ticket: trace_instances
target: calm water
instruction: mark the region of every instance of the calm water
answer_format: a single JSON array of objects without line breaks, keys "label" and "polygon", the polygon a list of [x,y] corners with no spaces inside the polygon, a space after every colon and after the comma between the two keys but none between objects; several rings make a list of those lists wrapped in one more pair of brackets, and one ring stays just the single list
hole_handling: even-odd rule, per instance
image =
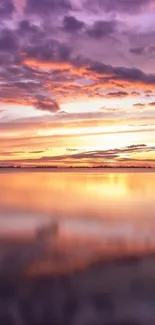
[{"label": "calm water", "polygon": [[0,234],[10,232],[29,232],[38,225],[54,220],[59,221],[67,231],[76,233],[98,235],[102,236],[105,231],[109,231],[116,233],[123,233],[125,237],[132,231],[131,226],[135,225],[139,227],[143,225],[146,230],[146,226],[154,227],[155,219],[155,174],[154,170],[149,171],[143,170],[79,170],[12,170],[0,170],[0,219],[1,225]]},{"label": "calm water", "polygon": [[[76,325],[100,325],[155,324],[155,259],[154,254],[147,256],[138,253],[155,252],[155,172],[139,170],[73,170],[68,171],[60,170],[4,170],[0,170],[0,324],[14,324],[41,325],[45,324]],[[53,236],[53,220],[59,226]],[[123,259],[116,259],[120,254]]]}]

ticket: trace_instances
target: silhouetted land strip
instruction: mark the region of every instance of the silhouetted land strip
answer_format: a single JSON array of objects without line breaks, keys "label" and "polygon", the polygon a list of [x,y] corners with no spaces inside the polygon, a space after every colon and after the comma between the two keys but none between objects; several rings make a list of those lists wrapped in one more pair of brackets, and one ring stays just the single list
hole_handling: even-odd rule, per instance
[{"label": "silhouetted land strip", "polygon": [[101,168],[106,169],[146,169],[155,168],[155,167],[149,166],[116,166],[100,165],[102,166],[71,166],[67,167],[51,166],[17,166],[12,165],[8,166],[0,166],[0,169],[67,169],[65,170],[70,169],[103,169]]}]

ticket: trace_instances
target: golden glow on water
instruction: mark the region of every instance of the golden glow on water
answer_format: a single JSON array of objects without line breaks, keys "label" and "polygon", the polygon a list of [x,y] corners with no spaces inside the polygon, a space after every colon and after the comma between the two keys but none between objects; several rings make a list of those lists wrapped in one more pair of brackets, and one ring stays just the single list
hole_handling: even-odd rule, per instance
[{"label": "golden glow on water", "polygon": [[[35,262],[28,265],[26,270],[30,276],[36,275],[42,273],[65,272],[78,267],[84,267],[93,261],[103,258],[105,259],[128,254],[138,254],[155,249],[155,242],[154,238],[155,228],[155,205],[154,201],[155,179],[155,173],[151,172],[136,170],[115,170],[102,170],[98,169],[61,170],[6,170],[1,170],[0,177],[0,240],[11,241],[16,245],[21,245],[22,241],[27,241],[28,248],[31,242],[32,250],[39,244],[43,245],[43,255],[41,249],[40,253]],[[59,230],[53,242],[53,234],[49,230],[49,226],[54,221],[58,222]],[[38,235],[37,228],[45,229],[45,236],[43,241]],[[53,261],[53,248],[59,258]]]},{"label": "golden glow on water", "polygon": [[0,209],[3,210],[49,214],[54,217],[69,218],[87,218],[92,219],[103,218],[146,218],[147,216],[154,217],[154,200],[155,178],[155,173],[142,172],[114,172],[112,171],[108,172],[97,170],[71,171],[67,172],[61,171],[38,171],[32,171],[18,172],[7,171],[0,174]]}]

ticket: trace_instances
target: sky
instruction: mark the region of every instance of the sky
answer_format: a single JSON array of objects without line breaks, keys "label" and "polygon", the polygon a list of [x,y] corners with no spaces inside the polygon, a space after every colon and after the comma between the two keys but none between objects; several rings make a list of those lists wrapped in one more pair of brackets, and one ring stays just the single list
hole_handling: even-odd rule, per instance
[{"label": "sky", "polygon": [[116,166],[155,166],[155,0],[150,0],[0,0],[0,166],[17,165],[25,166],[46,165],[55,165],[63,167],[72,166],[97,166],[101,165]]}]

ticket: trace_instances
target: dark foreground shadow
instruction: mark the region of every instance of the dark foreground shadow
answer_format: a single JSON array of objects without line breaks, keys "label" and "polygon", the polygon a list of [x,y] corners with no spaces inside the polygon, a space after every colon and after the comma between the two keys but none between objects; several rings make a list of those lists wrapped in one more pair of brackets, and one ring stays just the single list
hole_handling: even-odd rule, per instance
[{"label": "dark foreground shadow", "polygon": [[146,256],[148,257],[126,258],[111,262],[101,262],[91,266],[84,270],[75,272],[70,275],[33,278],[33,279],[13,276],[3,273],[0,279],[0,324],[3,325],[105,325],[155,325],[155,256]]}]

